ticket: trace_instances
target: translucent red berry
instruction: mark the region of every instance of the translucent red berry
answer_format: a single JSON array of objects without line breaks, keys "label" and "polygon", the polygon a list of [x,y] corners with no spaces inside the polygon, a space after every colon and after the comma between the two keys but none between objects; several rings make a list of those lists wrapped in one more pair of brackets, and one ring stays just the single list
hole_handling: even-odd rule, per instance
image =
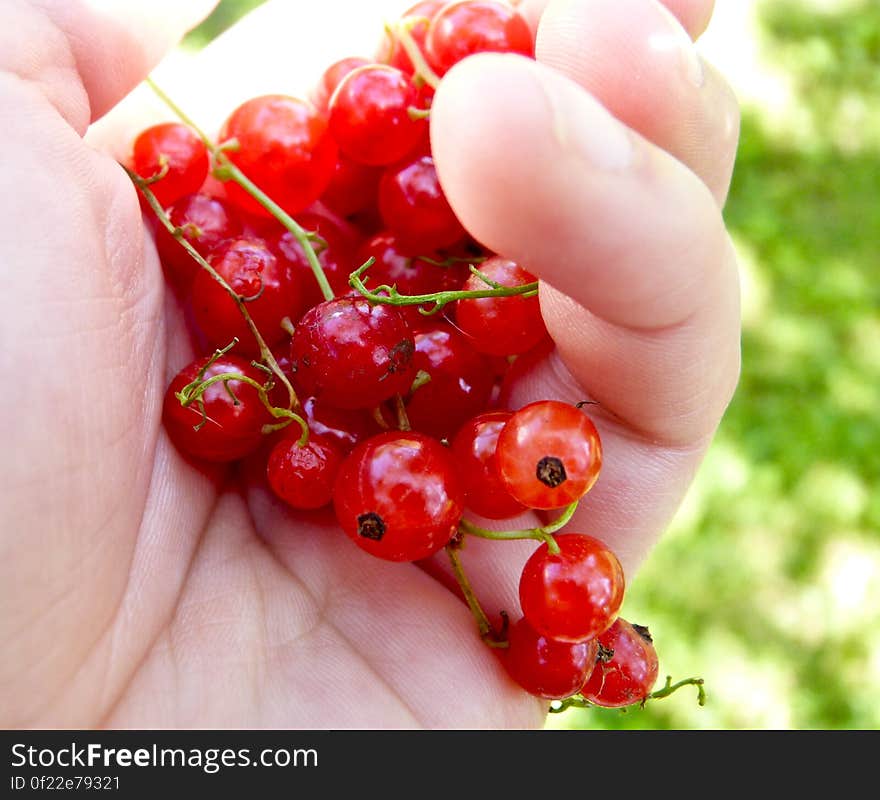
[{"label": "translucent red berry", "polygon": [[388,229],[397,236],[403,247],[417,253],[425,253],[450,247],[461,241],[467,234],[450,206],[440,185],[433,159],[430,155],[418,155],[412,159],[405,160],[386,169],[379,184],[378,195],[379,209],[383,220]]},{"label": "translucent red berry", "polygon": [[[170,222],[181,231],[183,238],[206,260],[216,248],[240,234],[242,229],[239,219],[224,201],[199,193],[195,193],[180,198],[167,210]],[[201,268],[181,244],[164,226],[159,225],[156,234],[156,244],[160,259],[170,278],[180,287],[187,287]]]},{"label": "translucent red berry", "polygon": [[582,694],[589,702],[606,707],[621,707],[644,701],[652,691],[658,677],[659,665],[656,650],[647,628],[632,624],[619,617],[614,624],[598,637],[599,655],[596,665],[582,690]]},{"label": "translucent red berry", "polygon": [[432,18],[425,40],[425,54],[432,68],[441,75],[467,56],[482,52],[518,53],[529,57],[533,57],[534,47],[532,33],[526,21],[516,10],[506,3],[492,0],[465,0],[461,2],[449,3]]},{"label": "translucent red berry", "polygon": [[[274,445],[269,456],[267,467],[267,480],[275,494],[293,508],[304,510],[317,509],[329,504],[332,500],[335,481],[343,456],[334,444],[313,434],[305,445],[301,445],[293,438],[285,438]],[[301,431],[298,425],[293,425],[294,433]]]},{"label": "translucent red berry", "polygon": [[223,375],[241,375],[261,384],[266,383],[266,375],[248,361],[227,353],[208,366],[209,358],[199,359],[181,370],[173,380],[166,392],[163,410],[163,421],[169,436],[179,450],[194,458],[212,462],[227,462],[239,459],[257,450],[263,441],[262,427],[273,421],[254,387],[239,380],[218,381],[208,386],[201,396],[201,401],[183,407],[176,394],[195,380],[204,381]]},{"label": "translucent red berry", "polygon": [[[539,344],[548,335],[541,314],[538,296],[529,297],[517,296],[459,300],[456,304],[455,316],[458,327],[470,338],[474,348],[491,355],[516,355],[524,353]],[[536,278],[514,262],[497,256],[475,266],[494,283],[506,287],[521,286],[535,282]],[[467,291],[484,290],[491,287],[477,275],[470,275],[461,288]]]},{"label": "translucent red berry", "polygon": [[536,509],[552,509],[563,508],[578,500],[590,490],[598,477],[602,462],[601,442],[597,430],[588,416],[575,406],[554,400],[532,402],[514,413],[499,435],[496,462],[500,478],[512,495],[528,507]]},{"label": "translucent red berry", "polygon": [[360,547],[375,556],[392,561],[415,561],[429,557],[447,544],[456,531],[462,513],[463,497],[455,466],[447,449],[436,440],[423,434],[397,431],[380,434],[359,444],[342,464],[336,482],[334,501],[336,516],[345,533]]},{"label": "translucent red berry", "polygon": [[512,497],[500,479],[495,463],[496,446],[499,433],[513,413],[504,410],[486,412],[476,415],[463,424],[452,440],[451,447],[464,486],[466,507],[483,517],[496,520],[514,517],[526,511],[526,507]]},{"label": "translucent red berry", "polygon": [[509,674],[518,685],[530,694],[547,699],[564,699],[579,692],[596,662],[597,646],[595,640],[577,643],[559,642],[536,632],[524,617],[511,626],[508,635],[509,645],[506,650],[500,651],[502,660]]},{"label": "translucent red berry", "polygon": [[372,305],[361,297],[345,296],[321,303],[305,313],[296,326],[291,344],[291,358],[296,384],[302,391],[338,408],[372,408],[397,394],[406,394],[415,376],[413,359],[415,346],[411,330],[396,308],[385,305]]},{"label": "translucent red berry", "polygon": [[[405,26],[407,31],[418,48],[424,51],[425,39],[430,21],[437,12],[446,4],[448,0],[424,0],[413,6],[401,16],[399,23]],[[408,75],[412,75],[414,71],[412,62],[397,38],[389,32],[383,42],[377,60],[395,67]]]},{"label": "translucent red berry", "polygon": [[355,69],[372,63],[369,59],[355,56],[341,59],[330,65],[324,72],[312,92],[311,99],[315,107],[324,111],[328,109],[329,101],[340,82],[351,72]]},{"label": "translucent red berry", "polygon": [[180,123],[163,123],[148,128],[139,134],[133,145],[132,166],[134,172],[146,179],[157,178],[148,186],[164,209],[184,196],[198,191],[207,176],[209,163],[206,146],[193,130]]},{"label": "translucent red berry", "polygon": [[[221,143],[234,138],[239,145],[227,153],[231,161],[264,192],[290,214],[297,214],[318,199],[330,182],[336,166],[337,146],[328,130],[326,114],[317,110],[309,102],[283,95],[266,95],[250,99],[233,111],[222,127],[219,138]],[[229,201],[251,214],[268,217],[269,212],[236,183],[226,183]]]},{"label": "translucent red berry", "polygon": [[369,165],[388,165],[404,157],[418,144],[427,129],[425,119],[414,119],[408,112],[419,103],[417,90],[404,74],[393,67],[382,65],[368,65],[351,71],[338,86],[330,100],[329,113],[330,128],[342,152],[355,161]]},{"label": "translucent red berry", "polygon": [[519,594],[522,611],[532,627],[541,634],[561,641],[576,642],[596,637],[610,626],[618,614],[624,595],[625,583],[623,570],[615,554],[598,539],[578,532],[555,536],[560,553],[551,553],[546,543],[541,545],[525,564],[519,583]]}]

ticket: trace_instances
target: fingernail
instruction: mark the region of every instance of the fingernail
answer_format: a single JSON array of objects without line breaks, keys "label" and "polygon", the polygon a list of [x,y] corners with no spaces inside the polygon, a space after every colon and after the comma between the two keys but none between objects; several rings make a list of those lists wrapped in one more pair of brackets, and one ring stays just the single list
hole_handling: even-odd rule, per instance
[{"label": "fingernail", "polygon": [[555,73],[545,73],[540,75],[541,86],[550,106],[552,117],[553,133],[562,149],[588,161],[595,168],[610,171],[620,171],[632,164],[634,147],[628,129],[591,95],[565,77]]},{"label": "fingernail", "polygon": [[649,36],[649,46],[656,51],[667,53],[677,52],[680,58],[683,73],[688,81],[697,87],[703,87],[705,80],[705,74],[701,58],[690,36],[678,20],[660,0],[655,3],[659,15],[664,21],[661,27]]}]

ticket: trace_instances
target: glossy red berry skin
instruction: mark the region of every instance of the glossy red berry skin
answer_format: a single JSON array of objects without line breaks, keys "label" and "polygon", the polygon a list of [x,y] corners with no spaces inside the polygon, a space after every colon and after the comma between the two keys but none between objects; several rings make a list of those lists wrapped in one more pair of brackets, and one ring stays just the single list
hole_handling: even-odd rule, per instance
[{"label": "glossy red berry skin", "polygon": [[508,672],[515,682],[528,693],[538,697],[553,700],[568,698],[580,691],[596,662],[597,646],[595,640],[577,643],[559,642],[537,633],[524,617],[509,628],[509,647],[502,651],[502,660]]},{"label": "glossy red berry skin", "polygon": [[419,143],[427,129],[426,119],[411,119],[409,109],[418,105],[418,91],[404,74],[393,67],[382,65],[368,65],[354,70],[343,79],[330,99],[329,118],[330,129],[342,152],[351,159],[363,164],[375,166],[392,164],[405,156]]},{"label": "glossy red berry skin", "polygon": [[305,393],[338,408],[373,408],[397,394],[406,394],[415,376],[413,358],[415,347],[411,330],[404,319],[394,307],[379,304],[374,306],[361,297],[345,296],[321,303],[305,313],[296,326],[291,343],[291,357],[296,385]]},{"label": "glossy red berry skin", "polygon": [[[300,446],[295,438],[285,438],[275,444],[270,453],[267,466],[267,480],[275,494],[293,508],[301,510],[314,510],[331,504],[335,482],[343,457],[334,444],[315,435],[311,435],[307,444]],[[292,425],[298,433],[300,429],[298,425]]]},{"label": "glossy red berry skin", "polygon": [[375,556],[392,561],[416,561],[429,557],[444,547],[455,533],[462,513],[463,497],[455,466],[447,449],[433,438],[420,433],[393,431],[380,434],[359,444],[345,460],[338,474],[334,496],[334,506],[337,518],[345,533],[361,548]]},{"label": "glossy red berry skin", "polygon": [[[278,342],[286,335],[280,324],[284,317],[298,318],[303,310],[303,292],[297,276],[292,274],[275,256],[261,239],[241,238],[231,241],[213,253],[208,262],[236,293],[245,298],[253,298],[244,305],[269,347]],[[194,320],[212,347],[226,347],[234,337],[238,337],[240,345],[237,349],[252,354],[259,354],[259,348],[239,308],[227,291],[205,270],[201,270],[192,283],[191,298]]]},{"label": "glossy red berry skin", "polygon": [[[343,455],[347,455],[360,442],[380,432],[380,428],[367,411],[360,409],[342,409],[327,405],[313,397],[302,398],[303,416],[313,434],[333,444]],[[297,437],[298,426],[294,425],[288,427],[291,436]]]},{"label": "glossy red berry skin", "polygon": [[585,699],[599,706],[617,708],[641,702],[652,692],[659,673],[659,664],[656,650],[647,628],[636,626],[619,617],[614,624],[597,638],[600,648],[598,661],[582,690]]},{"label": "glossy red berry skin", "polygon": [[207,176],[209,161],[205,143],[188,127],[179,123],[163,123],[148,128],[139,134],[133,145],[132,164],[133,171],[145,179],[158,176],[167,165],[165,175],[148,186],[164,209],[184,196],[198,191]]},{"label": "glossy red berry skin", "polygon": [[601,443],[597,430],[588,416],[575,406],[553,400],[533,402],[514,413],[499,435],[496,456],[499,475],[511,495],[530,508],[546,510],[564,508],[582,497],[592,488],[600,472],[602,461]]},{"label": "glossy red berry skin", "polygon": [[572,643],[594,638],[608,628],[617,616],[624,597],[625,582],[623,570],[614,553],[599,540],[585,534],[572,533],[555,536],[560,552],[556,554],[550,553],[546,543],[541,545],[525,564],[519,583],[519,594],[522,612],[533,628],[541,634],[557,640]]},{"label": "glossy red berry skin", "polygon": [[368,65],[373,62],[365,58],[355,56],[341,59],[333,63],[325,70],[314,89],[311,96],[312,101],[315,107],[324,111],[328,110],[329,101],[340,82],[351,72],[356,68]]},{"label": "glossy red berry skin", "polygon": [[[231,462],[244,457],[257,450],[263,441],[262,426],[273,421],[254,387],[240,381],[230,380],[227,385],[238,402],[234,401],[222,382],[213,383],[203,393],[204,415],[198,403],[183,407],[175,394],[197,378],[199,371],[210,359],[204,358],[193,362],[178,373],[166,391],[163,409],[163,421],[169,437],[180,451],[196,459],[211,462]],[[203,379],[229,373],[242,375],[262,384],[266,382],[266,375],[244,359],[227,353],[213,363],[204,373]]]},{"label": "glossy red berry skin", "polygon": [[[239,144],[238,150],[228,152],[229,159],[256,185],[290,214],[297,214],[317,200],[329,184],[335,170],[338,151],[336,144],[328,129],[326,114],[317,110],[309,102],[283,95],[264,95],[247,101],[235,109],[223,125],[219,137],[220,143],[235,138]],[[238,185],[230,182],[226,185],[229,201],[250,214],[269,216],[268,212]]]},{"label": "glossy red berry skin", "polygon": [[[424,0],[413,6],[401,16],[400,23],[406,24],[408,32],[419,49],[424,51],[425,39],[430,21],[441,8],[446,5],[447,0]],[[377,58],[380,62],[389,64],[399,69],[407,75],[413,75],[414,67],[405,50],[396,38],[386,35]]]},{"label": "glossy red berry skin", "polygon": [[450,3],[434,16],[429,26],[425,40],[425,54],[430,65],[441,76],[454,65],[468,56],[483,52],[517,53],[533,58],[534,48],[532,33],[525,19],[506,3],[489,0],[463,0],[462,2]]},{"label": "glossy red berry skin", "polygon": [[[304,229],[321,237],[323,243],[312,242],[320,265],[335,296],[351,293],[347,277],[357,267],[354,251],[357,245],[355,240],[342,231],[339,226],[327,217],[309,212],[303,212],[295,219]],[[295,277],[302,294],[301,313],[325,300],[304,250],[292,233],[277,226],[267,236],[267,244],[272,251],[287,267]],[[291,317],[293,323],[297,321],[298,317]]]},{"label": "glossy red berry skin", "polygon": [[517,516],[528,509],[511,496],[500,479],[495,464],[495,457],[498,435],[513,413],[502,410],[485,412],[477,415],[464,423],[455,435],[450,445],[464,486],[466,507],[482,517],[495,520],[506,519]]},{"label": "glossy red berry skin", "polygon": [[[167,211],[172,224],[183,231],[183,238],[206,260],[215,249],[229,240],[240,235],[242,228],[237,216],[225,202],[200,193],[194,193],[178,199]],[[180,242],[161,224],[156,231],[156,243],[161,262],[172,281],[181,288],[187,288],[201,268]]]},{"label": "glossy red berry skin", "polygon": [[[488,354],[501,356],[522,354],[539,344],[548,336],[541,314],[538,296],[531,297],[513,296],[460,300],[456,303],[455,314],[457,325],[471,339],[473,348]],[[522,286],[534,282],[536,278],[514,262],[495,256],[475,266],[493,282],[506,287]],[[479,276],[470,275],[461,289],[468,291],[483,290],[490,288]]]},{"label": "glossy red berry skin", "polygon": [[447,323],[437,320],[414,336],[415,345],[414,364],[416,371],[425,371],[431,379],[413,391],[406,400],[406,411],[413,429],[430,434],[438,438],[451,438],[464,422],[487,407],[494,384],[491,366],[484,357],[470,348],[468,341]]},{"label": "glossy red berry skin", "polygon": [[386,169],[379,184],[378,201],[381,216],[387,228],[398,237],[403,246],[413,252],[424,253],[453,246],[465,238],[466,232],[450,206],[440,185],[433,159],[430,155],[418,155]]},{"label": "glossy red berry skin", "polygon": [[378,188],[383,169],[359,163],[340,153],[337,165],[330,183],[321,198],[321,202],[334,213],[342,217],[347,217],[376,207]]}]

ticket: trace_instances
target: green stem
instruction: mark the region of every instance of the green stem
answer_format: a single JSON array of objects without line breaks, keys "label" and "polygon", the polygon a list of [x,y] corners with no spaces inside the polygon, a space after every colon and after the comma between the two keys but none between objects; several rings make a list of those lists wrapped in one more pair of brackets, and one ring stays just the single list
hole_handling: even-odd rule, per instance
[{"label": "green stem", "polygon": [[578,506],[577,501],[564,509],[561,515],[553,522],[546,526],[528,529],[501,531],[490,530],[478,526],[465,519],[461,519],[459,527],[462,533],[468,534],[488,539],[497,540],[533,539],[546,543],[550,553],[555,555],[560,552],[559,547],[552,534],[561,529],[572,517]]},{"label": "green stem", "polygon": [[673,685],[671,681],[671,676],[667,676],[665,685],[660,689],[650,694],[645,700],[661,699],[667,697],[684,686],[693,685],[697,687],[698,695],[698,705],[704,706],[706,701],[706,696],[704,686],[704,679],[700,678],[690,678],[679,681]]},{"label": "green stem", "polygon": [[285,387],[288,393],[291,408],[299,407],[299,400],[292,386],[262,336],[250,315],[242,298],[192,245],[185,237],[180,229],[175,226],[153,193],[146,181],[127,167],[123,167],[132,181],[145,198],[162,225],[175,238],[191,257],[217,281],[235,302],[258,346],[261,358]]},{"label": "green stem", "polygon": [[409,31],[408,26],[427,18],[416,17],[396,25],[386,25],[386,30],[392,38],[397,38],[413,65],[414,69],[414,75],[436,90],[440,83],[440,78],[427,62],[421,50]]},{"label": "green stem", "polygon": [[215,170],[217,177],[235,182],[250,195],[285,227],[294,237],[302,248],[325,300],[333,300],[334,294],[312,245],[309,233],[241,171],[226,155],[224,144],[216,145],[206,134],[149,76],[145,81],[157,95],[181,120],[185,124],[192,128],[204,143],[214,159],[216,165]]},{"label": "green stem", "polygon": [[418,306],[434,304],[429,310],[419,309],[426,316],[435,314],[448,303],[460,300],[494,297],[509,297],[513,296],[532,297],[538,293],[538,282],[533,282],[519,286],[511,287],[503,286],[493,281],[471,265],[470,270],[491,288],[483,290],[451,290],[419,295],[400,295],[395,286],[384,284],[371,290],[366,287],[361,277],[374,262],[373,257],[349,275],[349,284],[371,303],[398,306]]},{"label": "green stem", "polygon": [[476,621],[482,639],[490,646],[496,648],[506,648],[509,643],[505,640],[501,640],[491,624],[482,608],[464,571],[460,556],[461,542],[454,541],[445,547],[450,560],[453,572],[464,596],[470,610]]}]

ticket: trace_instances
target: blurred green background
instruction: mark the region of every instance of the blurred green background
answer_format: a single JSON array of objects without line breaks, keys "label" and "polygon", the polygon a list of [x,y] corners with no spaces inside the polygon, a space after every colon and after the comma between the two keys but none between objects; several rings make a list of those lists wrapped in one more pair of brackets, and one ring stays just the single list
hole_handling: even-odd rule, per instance
[{"label": "blurred green background", "polygon": [[[880,729],[880,339],[880,2],[721,0],[700,49],[730,79],[743,105],[741,144],[726,216],[740,256],[743,278],[743,372],[739,389],[692,489],[671,527],[628,589],[623,616],[650,627],[660,654],[662,676],[705,678],[708,703],[699,708],[692,688],[628,712],[588,709],[550,716],[548,727],[678,729]],[[223,0],[214,15],[188,37],[187,46],[200,47],[260,0]]]}]

